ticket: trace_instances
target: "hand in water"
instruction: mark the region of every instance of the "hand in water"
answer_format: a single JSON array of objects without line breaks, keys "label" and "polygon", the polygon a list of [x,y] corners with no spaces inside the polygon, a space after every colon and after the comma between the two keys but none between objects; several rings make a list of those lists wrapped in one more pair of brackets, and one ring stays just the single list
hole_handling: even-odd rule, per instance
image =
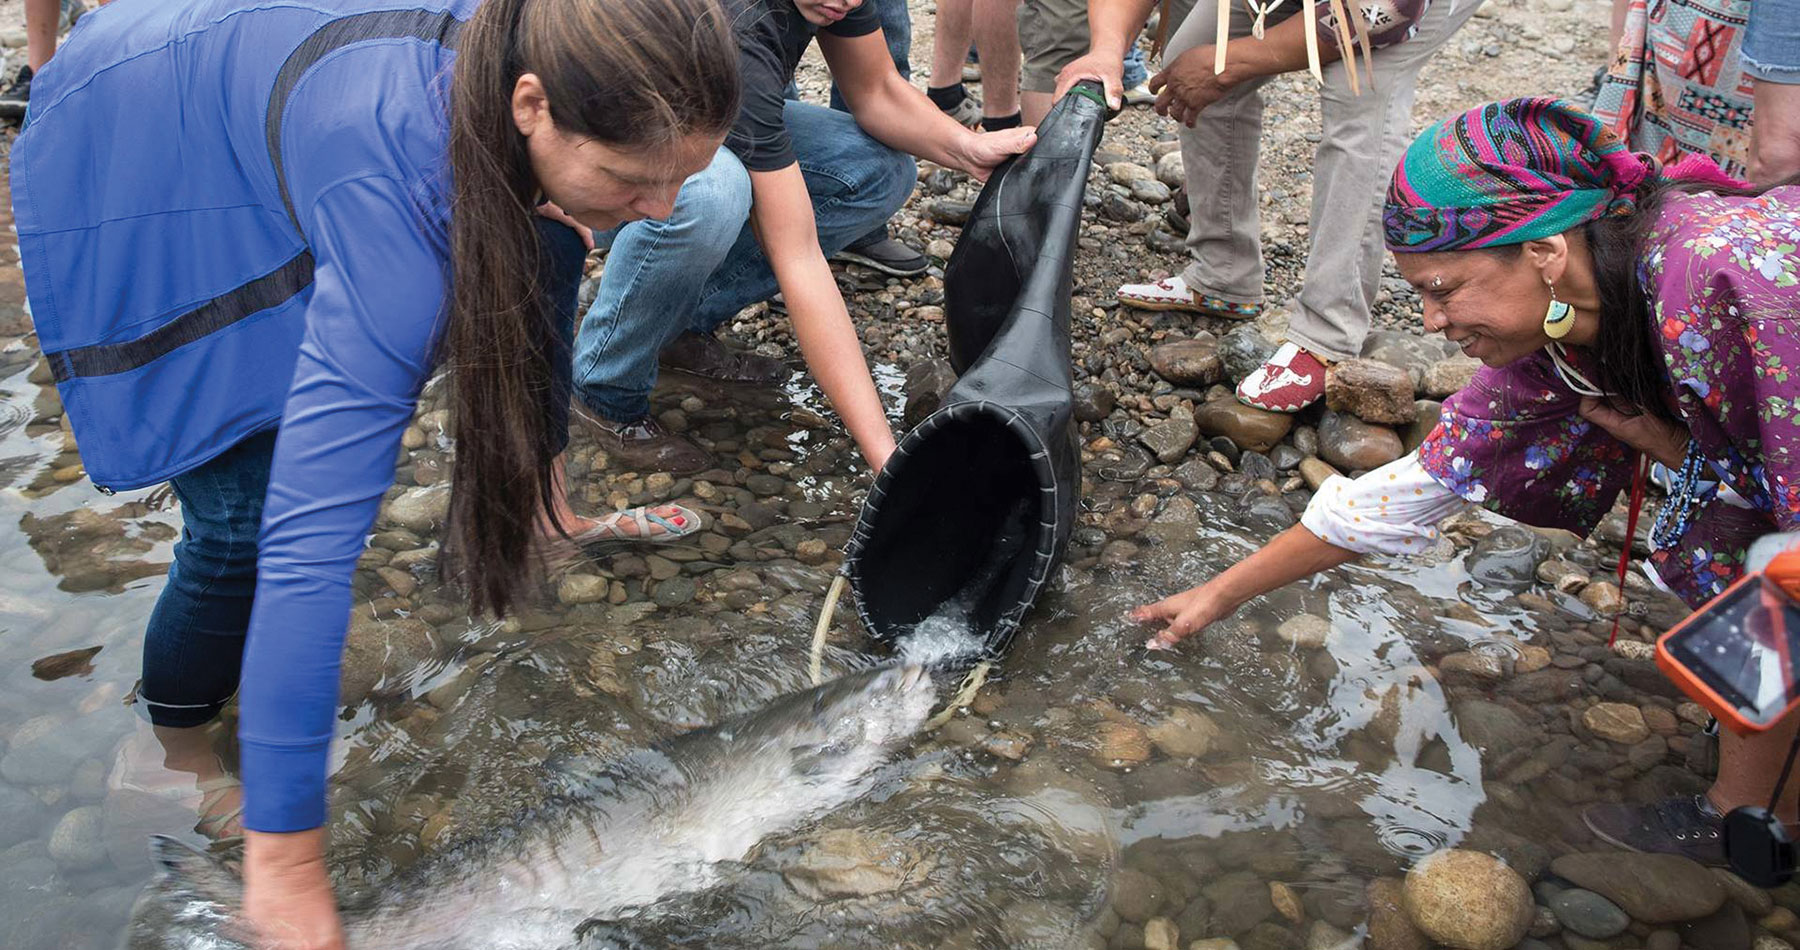
[{"label": "hand in water", "polygon": [[1152,650],[1172,650],[1179,641],[1228,615],[1230,611],[1220,607],[1207,592],[1206,585],[1201,585],[1154,603],[1135,608],[1129,615],[1132,620],[1147,624],[1162,624],[1163,628],[1146,642],[1145,647]]},{"label": "hand in water", "polygon": [[345,944],[334,898],[323,857],[324,829],[285,834],[246,832],[243,917],[251,929],[257,950],[344,950]]}]

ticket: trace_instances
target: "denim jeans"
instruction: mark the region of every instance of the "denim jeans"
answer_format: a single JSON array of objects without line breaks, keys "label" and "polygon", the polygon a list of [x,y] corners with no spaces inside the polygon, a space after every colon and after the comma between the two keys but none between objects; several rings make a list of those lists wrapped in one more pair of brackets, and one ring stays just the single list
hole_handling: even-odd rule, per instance
[{"label": "denim jeans", "polygon": [[[574,377],[577,394],[600,416],[620,423],[644,417],[657,376],[657,357],[662,347],[688,329],[708,334],[746,306],[768,299],[779,290],[774,274],[748,224],[751,201],[750,175],[733,153],[721,148],[710,165],[684,182],[668,219],[631,222],[610,233],[611,247],[598,294],[581,325],[575,344]],[[845,113],[789,100],[783,114],[812,203],[820,248],[828,258],[886,221],[904,202],[917,183],[914,159],[872,139]]]},{"label": "denim jeans", "polygon": [[1758,81],[1788,84],[1800,84],[1800,0],[1756,0],[1750,6],[1745,36],[1741,50],[1745,74]]},{"label": "denim jeans", "polygon": [[[236,693],[256,583],[258,541],[277,433],[271,430],[247,437],[222,454],[170,480],[181,509],[183,527],[163,589],[150,615],[144,639],[142,680],[138,694],[142,713],[158,726],[194,727],[212,720]],[[580,238],[565,225],[540,218],[536,223],[547,252],[540,277],[560,317],[561,352],[552,354],[553,392],[547,407],[549,448],[558,453],[567,441],[569,397],[568,354],[572,341],[575,304],[586,251]]]},{"label": "denim jeans", "polygon": [[1147,70],[1145,53],[1139,45],[1134,41],[1130,46],[1123,60],[1123,67],[1122,84],[1125,89],[1131,89],[1147,81],[1149,74]]}]

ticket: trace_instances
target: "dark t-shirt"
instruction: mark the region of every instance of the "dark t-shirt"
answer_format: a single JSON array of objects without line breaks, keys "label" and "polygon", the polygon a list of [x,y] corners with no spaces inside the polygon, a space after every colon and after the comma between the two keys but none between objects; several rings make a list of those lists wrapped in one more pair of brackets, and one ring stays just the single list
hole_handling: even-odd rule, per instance
[{"label": "dark t-shirt", "polygon": [[[791,0],[726,0],[726,8],[731,15],[738,44],[742,99],[741,110],[724,144],[752,171],[775,171],[795,163],[795,154],[783,118],[785,92],[807,47],[820,29],[806,21]],[[841,20],[822,31],[846,38],[867,35],[881,27],[873,0],[866,0]]]}]

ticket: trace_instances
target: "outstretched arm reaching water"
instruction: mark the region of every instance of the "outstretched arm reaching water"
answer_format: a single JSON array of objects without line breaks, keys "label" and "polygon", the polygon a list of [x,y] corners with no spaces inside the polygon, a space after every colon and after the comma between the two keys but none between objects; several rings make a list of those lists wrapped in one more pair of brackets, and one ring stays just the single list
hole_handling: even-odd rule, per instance
[{"label": "outstretched arm reaching water", "polygon": [[1171,650],[1180,640],[1229,615],[1248,600],[1302,578],[1355,560],[1361,553],[1326,542],[1304,526],[1296,525],[1276,536],[1268,545],[1205,583],[1164,599],[1132,610],[1131,618],[1140,622],[1163,626],[1146,644],[1149,649]]}]

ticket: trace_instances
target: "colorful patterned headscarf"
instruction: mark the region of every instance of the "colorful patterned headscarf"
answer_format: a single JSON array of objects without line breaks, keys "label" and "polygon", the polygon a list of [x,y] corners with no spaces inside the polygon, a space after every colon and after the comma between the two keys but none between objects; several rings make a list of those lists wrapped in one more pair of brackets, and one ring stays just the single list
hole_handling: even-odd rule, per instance
[{"label": "colorful patterned headscarf", "polygon": [[1383,222],[1387,246],[1395,253],[1459,250],[1521,243],[1550,236],[1600,217],[1632,213],[1638,189],[1659,175],[1653,158],[1634,153],[1596,118],[1563,101],[1549,98],[1521,98],[1487,104],[1428,128],[1408,148],[1394,174],[1386,200]]}]

